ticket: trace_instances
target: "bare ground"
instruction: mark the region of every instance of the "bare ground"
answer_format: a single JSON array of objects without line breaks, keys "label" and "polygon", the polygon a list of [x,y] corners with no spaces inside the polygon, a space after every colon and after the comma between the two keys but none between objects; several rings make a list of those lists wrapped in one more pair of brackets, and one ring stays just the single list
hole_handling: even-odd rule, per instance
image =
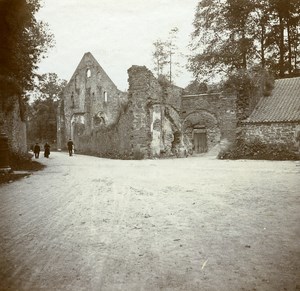
[{"label": "bare ground", "polygon": [[41,159],[48,168],[8,185],[0,185],[0,290],[300,290],[300,166],[300,162],[241,161],[222,161],[210,157],[162,160],[125,161],[111,160],[77,155],[69,158],[66,153],[52,153],[49,160]]}]

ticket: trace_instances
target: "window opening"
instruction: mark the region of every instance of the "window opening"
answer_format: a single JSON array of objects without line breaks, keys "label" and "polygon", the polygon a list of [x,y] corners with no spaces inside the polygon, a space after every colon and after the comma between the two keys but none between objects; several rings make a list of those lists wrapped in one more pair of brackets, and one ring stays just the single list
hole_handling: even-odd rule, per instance
[{"label": "window opening", "polygon": [[91,70],[89,69],[87,69],[86,75],[88,78],[91,77]]},{"label": "window opening", "polygon": [[73,107],[75,107],[74,94],[72,91],[71,98],[71,107],[75,108]]}]

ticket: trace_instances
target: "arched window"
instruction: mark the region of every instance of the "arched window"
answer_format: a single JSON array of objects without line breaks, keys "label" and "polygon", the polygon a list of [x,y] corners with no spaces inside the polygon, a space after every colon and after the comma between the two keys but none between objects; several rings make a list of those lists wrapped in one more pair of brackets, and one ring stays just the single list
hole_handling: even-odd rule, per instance
[{"label": "arched window", "polygon": [[88,69],[87,68],[86,75],[88,78],[91,77],[91,71],[92,70]]},{"label": "arched window", "polygon": [[71,98],[71,107],[74,108],[75,107],[74,94],[72,91]]},{"label": "arched window", "polygon": [[103,94],[104,98],[104,102],[107,102],[108,98],[107,92],[105,90]]},{"label": "arched window", "polygon": [[79,87],[79,76],[77,73],[75,76],[75,89],[78,89]]}]

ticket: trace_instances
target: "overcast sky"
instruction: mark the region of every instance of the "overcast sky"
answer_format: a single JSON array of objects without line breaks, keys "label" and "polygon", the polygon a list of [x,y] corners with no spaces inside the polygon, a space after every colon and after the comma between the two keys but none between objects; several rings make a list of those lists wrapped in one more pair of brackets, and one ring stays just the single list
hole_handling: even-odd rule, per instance
[{"label": "overcast sky", "polygon": [[[36,17],[48,23],[51,31],[55,36],[56,46],[48,52],[48,57],[40,63],[39,73],[47,73],[52,72],[57,73],[60,78],[69,80],[85,52],[91,52],[103,68],[120,90],[128,89],[127,74],[127,69],[134,65],[144,65],[153,71],[152,53],[153,49],[153,42],[160,38],[166,39],[170,30],[175,27],[179,28],[178,39],[178,45],[182,53],[188,54],[188,46],[193,28],[192,26],[197,0],[62,0],[58,1],[50,0],[42,0],[43,6]],[[176,84],[182,87],[186,86],[192,78],[192,74],[183,69],[183,73],[176,79]]]}]

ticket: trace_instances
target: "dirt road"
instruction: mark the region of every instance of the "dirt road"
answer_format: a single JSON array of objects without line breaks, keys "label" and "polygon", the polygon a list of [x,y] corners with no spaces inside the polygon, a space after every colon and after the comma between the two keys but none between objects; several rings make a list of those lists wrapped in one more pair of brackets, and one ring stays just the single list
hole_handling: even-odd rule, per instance
[{"label": "dirt road", "polygon": [[40,159],[48,165],[46,169],[14,183],[0,186],[0,290],[189,290],[300,290],[300,162],[240,161],[222,161],[210,157],[160,160],[126,161],[110,160],[78,155],[69,158],[66,153],[51,153],[50,159]]}]

